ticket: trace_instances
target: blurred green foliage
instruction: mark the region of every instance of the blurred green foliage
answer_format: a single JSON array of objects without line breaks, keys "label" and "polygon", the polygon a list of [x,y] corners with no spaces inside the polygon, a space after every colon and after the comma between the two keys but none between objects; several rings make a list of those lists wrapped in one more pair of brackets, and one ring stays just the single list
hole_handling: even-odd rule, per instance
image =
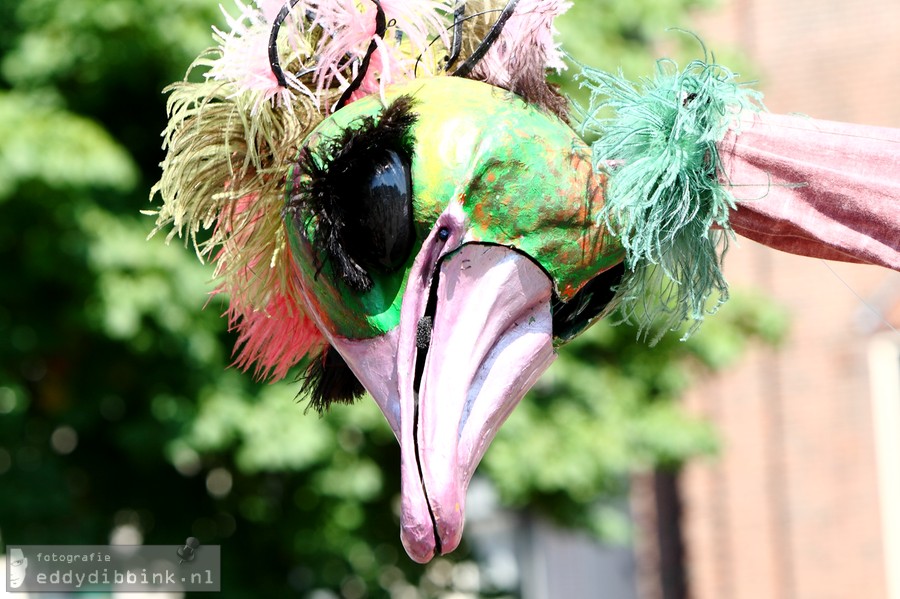
[{"label": "blurred green foliage", "polygon": [[[26,0],[0,3],[0,365],[0,534],[4,543],[106,543],[114,528],[127,525],[139,530],[145,543],[178,544],[189,534],[222,546],[225,594],[265,596],[327,588],[346,597],[385,596],[418,584],[426,570],[408,561],[398,540],[399,451],[373,401],[333,409],[324,419],[304,414],[292,382],[265,385],[227,367],[233,339],[224,329],[222,298],[209,298],[211,270],[185,248],[147,237],[153,222],[141,214],[162,157],[159,134],[165,123],[164,85],[182,77],[191,59],[210,43],[210,24],[223,25],[215,0]],[[716,447],[710,427],[683,414],[675,401],[696,375],[734,363],[752,336],[775,339],[782,328],[781,315],[758,298],[735,299],[687,344],[667,337],[654,349],[635,343],[633,330],[601,324],[563,350],[558,361],[502,429],[480,470],[494,482],[507,505],[539,508],[567,523],[609,532],[597,500],[621,495],[631,469],[677,464]],[[578,60],[640,74],[654,67],[649,48],[667,25],[678,25],[693,0],[579,1],[562,25],[565,45]]]}]

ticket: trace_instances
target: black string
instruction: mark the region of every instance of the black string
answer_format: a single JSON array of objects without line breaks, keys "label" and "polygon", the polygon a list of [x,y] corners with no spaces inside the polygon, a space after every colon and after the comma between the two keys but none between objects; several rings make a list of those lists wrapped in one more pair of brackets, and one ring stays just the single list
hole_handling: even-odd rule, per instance
[{"label": "black string", "polygon": [[491,29],[476,49],[458,69],[452,73],[453,76],[466,77],[484,56],[499,36],[503,28],[508,20],[512,15],[519,0],[509,0],[498,19],[494,24]]},{"label": "black string", "polygon": [[[349,100],[351,94],[359,88],[367,72],[371,58],[377,48],[377,44],[374,37],[373,38],[361,63],[359,71],[356,78],[352,81],[350,85],[344,92],[335,107],[335,111],[343,107]],[[386,29],[386,16],[379,0],[371,0],[375,4],[377,9],[376,18],[376,28],[375,35],[383,39]]]},{"label": "black string", "polygon": [[[461,32],[465,22],[469,21],[488,14],[502,12],[501,9],[490,9],[467,15],[460,15],[459,19],[449,26],[445,28],[445,32],[458,27],[460,32],[459,44],[461,53],[462,39]],[[416,60],[414,71],[414,77],[418,77],[418,69],[426,50],[432,47],[437,42],[442,38],[436,35],[429,43],[425,51],[419,54]],[[458,53],[452,60],[450,54],[443,59],[448,64],[444,67],[445,72],[458,57]],[[453,17],[456,19],[456,12]]]},{"label": "black string", "polygon": [[453,35],[450,55],[445,58],[446,63],[445,68],[447,70],[454,64],[459,57],[462,46],[462,33],[465,11],[466,0],[462,0],[454,10],[454,14]]},{"label": "black string", "polygon": [[277,48],[277,41],[281,26],[288,15],[293,8],[300,0],[291,0],[282,7],[273,23],[269,38],[268,51],[270,67],[278,83],[282,87],[287,87],[287,83],[282,69],[280,65]]}]

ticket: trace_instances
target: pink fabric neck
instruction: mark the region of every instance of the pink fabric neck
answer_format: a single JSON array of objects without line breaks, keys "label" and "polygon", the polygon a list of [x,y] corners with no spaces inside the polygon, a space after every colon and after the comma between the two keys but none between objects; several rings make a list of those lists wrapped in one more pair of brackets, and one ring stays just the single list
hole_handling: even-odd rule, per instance
[{"label": "pink fabric neck", "polygon": [[880,265],[900,271],[900,130],[838,123],[797,116],[786,116],[762,113],[743,118],[739,132],[732,130],[718,146],[723,166],[723,183],[729,186],[739,205],[730,215],[730,223],[737,233],[773,248],[796,254],[826,259]]}]

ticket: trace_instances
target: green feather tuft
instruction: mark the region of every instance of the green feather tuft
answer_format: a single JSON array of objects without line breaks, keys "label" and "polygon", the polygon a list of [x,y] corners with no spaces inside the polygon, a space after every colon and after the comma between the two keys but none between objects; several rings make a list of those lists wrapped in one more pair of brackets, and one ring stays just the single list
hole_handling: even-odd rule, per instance
[{"label": "green feather tuft", "polygon": [[[637,85],[607,72],[584,68],[580,76],[581,86],[591,90],[589,106],[579,108],[582,134],[600,136],[592,147],[595,168],[609,175],[606,202],[601,216],[626,249],[626,274],[617,291],[622,318],[639,326],[642,338],[657,329],[650,343],[655,343],[666,331],[678,328],[686,321],[694,320],[685,338],[699,326],[705,315],[715,312],[728,296],[727,283],[720,268],[731,232],[728,221],[729,210],[734,208],[734,198],[721,183],[720,159],[716,145],[732,127],[736,127],[741,111],[761,111],[761,94],[738,85],[735,74],[721,66],[696,59],[681,71],[673,61],[660,60],[654,79],[642,79]],[[709,302],[714,293],[718,296],[716,302]]]}]

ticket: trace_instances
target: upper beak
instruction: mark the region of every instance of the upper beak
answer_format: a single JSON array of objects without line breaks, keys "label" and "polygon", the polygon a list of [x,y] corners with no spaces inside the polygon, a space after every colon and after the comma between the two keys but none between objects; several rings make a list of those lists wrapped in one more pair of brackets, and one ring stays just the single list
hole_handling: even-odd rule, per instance
[{"label": "upper beak", "polygon": [[414,262],[403,298],[400,325],[382,337],[366,340],[333,340],[336,348],[382,409],[401,444],[401,538],[410,558],[422,563],[456,548],[462,536],[466,491],[473,472],[502,423],[531,386],[553,361],[551,304],[551,279],[528,257],[508,247],[477,243],[461,243],[454,233],[445,241],[439,237],[440,220]]}]

